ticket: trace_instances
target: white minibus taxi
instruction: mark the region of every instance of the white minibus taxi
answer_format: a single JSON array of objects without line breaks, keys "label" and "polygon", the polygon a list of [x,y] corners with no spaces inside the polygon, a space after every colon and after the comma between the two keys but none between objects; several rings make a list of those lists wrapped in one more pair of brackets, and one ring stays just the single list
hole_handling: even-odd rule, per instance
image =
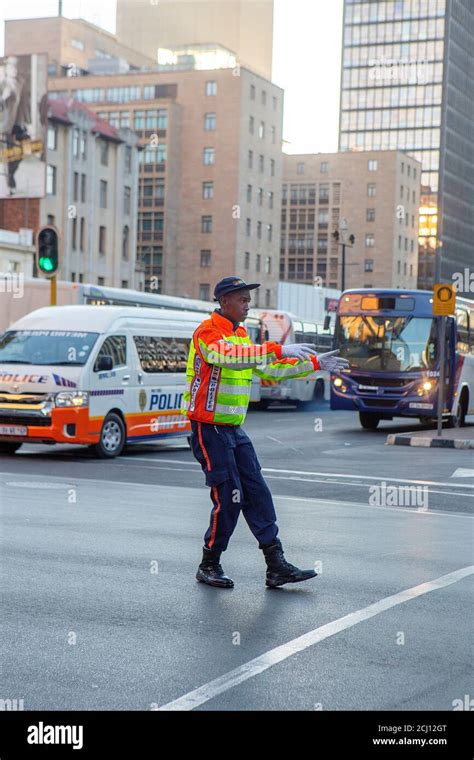
[{"label": "white minibus taxi", "polygon": [[147,441],[155,442],[170,437],[189,436],[190,422],[180,412],[185,384],[185,372],[190,338],[204,316],[198,313],[161,309],[109,306],[72,305],[38,309],[17,321],[0,337],[0,453],[13,453],[24,443],[64,443],[90,445],[98,457],[109,458],[119,455],[126,444]]}]

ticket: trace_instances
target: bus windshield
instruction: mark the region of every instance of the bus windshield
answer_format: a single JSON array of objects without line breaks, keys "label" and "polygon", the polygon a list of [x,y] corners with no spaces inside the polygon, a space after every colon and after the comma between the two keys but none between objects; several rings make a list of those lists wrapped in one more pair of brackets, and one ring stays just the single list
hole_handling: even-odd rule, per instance
[{"label": "bus windshield", "polygon": [[0,337],[0,364],[61,365],[76,366],[85,364],[99,334],[85,332],[50,330],[24,330],[22,331],[8,331]]},{"label": "bus windshield", "polygon": [[340,350],[340,355],[349,361],[351,368],[381,372],[397,372],[420,371],[434,368],[437,354],[436,320],[429,318],[420,318],[409,316],[389,316],[348,315],[338,317],[336,345]]}]

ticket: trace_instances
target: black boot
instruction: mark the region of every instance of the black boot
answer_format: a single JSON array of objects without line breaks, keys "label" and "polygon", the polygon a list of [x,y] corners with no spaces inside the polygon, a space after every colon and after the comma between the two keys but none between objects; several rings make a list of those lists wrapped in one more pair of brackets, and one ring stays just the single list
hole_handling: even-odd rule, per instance
[{"label": "black boot", "polygon": [[314,570],[301,570],[286,561],[284,556],[282,544],[277,537],[273,543],[267,546],[263,545],[259,545],[263,551],[267,565],[266,582],[266,586],[271,587],[276,587],[281,586],[287,583],[294,583],[306,580],[318,576]]},{"label": "black boot", "polygon": [[212,550],[203,547],[203,555],[201,563],[198,568],[196,576],[197,580],[211,586],[223,588],[232,588],[234,585],[232,579],[225,575],[219,562],[221,553],[220,551]]}]

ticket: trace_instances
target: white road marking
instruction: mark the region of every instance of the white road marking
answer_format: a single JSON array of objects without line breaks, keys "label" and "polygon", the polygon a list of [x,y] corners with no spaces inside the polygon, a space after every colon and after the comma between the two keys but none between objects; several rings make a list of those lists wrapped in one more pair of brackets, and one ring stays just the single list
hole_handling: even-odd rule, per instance
[{"label": "white road marking", "polygon": [[465,567],[436,579],[402,591],[317,628],[263,654],[171,702],[160,707],[160,711],[192,710],[206,702],[292,656],[326,639],[399,605],[428,593],[448,586],[474,573],[474,565]]},{"label": "white road marking", "polygon": [[461,468],[457,468],[453,474],[450,476],[453,478],[458,477],[456,478],[463,477],[474,477],[474,469]]},{"label": "white road marking", "polygon": [[[408,484],[443,486],[447,487],[451,489],[453,484],[446,482],[404,478],[397,478],[385,475],[371,476],[365,475],[337,473],[314,471],[302,471],[263,467],[262,471],[266,473],[277,473],[288,474],[292,476],[297,475],[319,476],[332,478],[345,479],[357,479],[381,482],[379,481],[397,482]],[[201,468],[198,462],[188,461],[169,459],[154,459],[143,457],[123,456],[121,459],[136,461],[179,464]],[[474,485],[468,484],[458,484],[455,486],[467,489],[474,489]],[[120,465],[119,461],[107,464]]]}]

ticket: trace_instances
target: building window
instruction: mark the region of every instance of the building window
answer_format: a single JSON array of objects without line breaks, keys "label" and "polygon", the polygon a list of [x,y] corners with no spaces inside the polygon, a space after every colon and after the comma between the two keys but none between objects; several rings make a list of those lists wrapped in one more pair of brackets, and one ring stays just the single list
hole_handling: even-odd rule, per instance
[{"label": "building window", "polygon": [[253,116],[249,116],[249,132],[250,134],[254,134],[254,118]]},{"label": "building window", "polygon": [[206,165],[213,165],[215,162],[215,149],[210,147],[208,148],[204,148],[203,153],[203,164]]},{"label": "building window", "polygon": [[125,172],[127,173],[131,173],[132,165],[132,151],[131,146],[125,146],[125,158],[124,162],[125,166]]},{"label": "building window", "polygon": [[367,196],[370,197],[375,197],[376,195],[376,185],[372,183],[368,183],[370,184],[367,184]]},{"label": "building window", "polygon": [[47,225],[54,225],[55,223],[55,216],[51,214],[48,214],[47,217]]},{"label": "building window", "polygon": [[47,134],[47,148],[50,150],[55,150],[57,146],[57,127],[49,124]]},{"label": "building window", "polygon": [[372,160],[368,160],[368,170],[371,171],[377,171],[378,167],[378,161],[374,159],[370,159]]},{"label": "building window", "polygon": [[212,233],[212,216],[202,216],[201,219],[201,232],[204,233]]},{"label": "building window", "polygon": [[374,239],[374,235],[373,233],[369,233],[365,235],[365,247],[374,247],[375,242]]},{"label": "building window", "polygon": [[208,96],[216,96],[217,94],[217,82],[212,80],[208,81],[206,81],[205,86],[205,95]]},{"label": "building window", "polygon": [[272,144],[275,144],[276,142],[276,130],[275,126],[272,126],[271,129],[271,140]]},{"label": "building window", "polygon": [[320,172],[323,173],[327,173],[328,171],[328,166],[329,166],[328,162],[321,162],[320,165]]},{"label": "building window", "polygon": [[372,259],[365,259],[364,262],[364,271],[367,272],[372,272],[374,267],[374,260]]},{"label": "building window", "polygon": [[85,251],[85,218],[81,216],[80,223],[80,241],[79,246],[81,251]]},{"label": "building window", "polygon": [[86,158],[87,138],[87,133],[83,130],[80,135],[80,153],[82,158],[84,159]]},{"label": "building window", "polygon": [[247,192],[246,194],[247,202],[251,202],[252,198],[252,186],[253,185],[249,184],[247,186]]},{"label": "building window", "polygon": [[400,199],[404,200],[403,199],[403,189],[404,189],[403,185],[400,185]]},{"label": "building window", "polygon": [[267,239],[270,243],[272,240],[272,228],[273,230],[272,224],[267,224]]},{"label": "building window", "polygon": [[47,170],[46,191],[47,195],[56,195],[56,167],[51,165],[47,165]]},{"label": "building window", "polygon": [[417,176],[417,170],[415,167],[413,170],[413,176],[415,180]]},{"label": "building window", "polygon": [[269,208],[272,209],[274,208],[274,193],[273,191],[269,191],[268,194],[268,198]]},{"label": "building window", "polygon": [[261,95],[261,101],[262,105],[266,105],[267,99],[267,94],[265,90],[262,90]]},{"label": "building window", "polygon": [[411,175],[411,167],[408,163],[407,168],[407,174],[409,178]]},{"label": "building window", "polygon": [[250,150],[248,152],[248,168],[253,168],[253,152],[254,151]]},{"label": "building window", "polygon": [[121,280],[121,288],[124,289],[128,289],[129,285],[129,281],[127,280]]},{"label": "building window", "polygon": [[274,159],[270,159],[270,176],[275,176],[275,161]]},{"label": "building window", "polygon": [[375,209],[373,208],[367,208],[366,213],[366,221],[369,222],[374,222],[375,220]]},{"label": "building window", "polygon": [[201,283],[199,286],[199,299],[202,300],[208,301],[210,297],[210,285],[207,283]]},{"label": "building window", "polygon": [[304,174],[305,169],[305,165],[303,162],[299,162],[298,164],[297,162],[297,174],[300,175]]},{"label": "building window", "polygon": [[106,227],[104,226],[100,226],[99,229],[99,253],[101,254],[105,254],[106,250]]},{"label": "building window", "polygon": [[248,238],[251,234],[251,220],[252,219],[248,218],[246,220],[246,235]]},{"label": "building window", "polygon": [[264,157],[261,153],[259,156],[259,168],[260,172],[264,172]]},{"label": "building window", "polygon": [[216,129],[216,114],[214,113],[206,113],[204,116],[204,129],[207,131],[212,131]]},{"label": "building window", "polygon": [[251,100],[255,100],[255,96],[256,90],[255,85],[251,84],[250,87],[250,98]]},{"label": "building window", "polygon": [[76,251],[77,245],[77,217],[72,218],[72,249]]},{"label": "building window", "polygon": [[401,241],[402,239],[400,234],[398,237],[398,249],[401,250]]},{"label": "building window", "polygon": [[131,208],[131,188],[126,186],[124,188],[124,214],[130,214]]},{"label": "building window", "polygon": [[205,199],[212,199],[213,197],[213,191],[214,187],[212,181],[207,181],[202,183],[202,198]]},{"label": "building window", "polygon": [[256,256],[256,272],[260,272],[261,270],[261,256],[262,255],[258,254]]},{"label": "building window", "polygon": [[71,46],[79,50],[83,51],[85,48],[84,42],[81,40],[77,38],[71,38]]},{"label": "building window", "polygon": [[319,187],[319,203],[328,203],[329,201],[329,184],[320,184]]},{"label": "building window", "polygon": [[413,254],[414,251],[414,240],[411,240],[410,245],[410,249]]},{"label": "building window", "polygon": [[401,272],[401,263],[399,259],[397,262],[397,273],[400,274]]},{"label": "building window", "polygon": [[100,208],[107,208],[107,181],[103,180],[100,180]]},{"label": "building window", "polygon": [[264,139],[265,137],[265,122],[261,121],[259,126],[259,130],[258,135],[260,139]]},{"label": "building window", "polygon": [[100,142],[100,161],[102,165],[107,166],[108,164],[108,154],[109,146],[108,141],[102,139]]},{"label": "building window", "polygon": [[211,251],[209,250],[201,250],[200,253],[200,266],[203,268],[207,268],[211,266]]},{"label": "building window", "polygon": [[413,189],[412,194],[412,201],[415,205],[416,201],[416,193]]},{"label": "building window", "polygon": [[277,100],[276,96],[272,96],[272,100],[273,108],[275,111],[277,107]]},{"label": "building window", "polygon": [[264,205],[263,204],[263,188],[258,188],[257,194],[258,204],[260,206]]},{"label": "building window", "polygon": [[84,203],[86,202],[86,176],[85,174],[81,174],[81,202]]},{"label": "building window", "polygon": [[123,228],[122,239],[122,258],[127,261],[129,257],[129,226],[125,225]]},{"label": "building window", "polygon": [[247,271],[250,267],[250,252],[245,252],[244,261],[244,267]]},{"label": "building window", "polygon": [[401,173],[404,174],[404,166],[405,166],[404,162],[401,162]]},{"label": "building window", "polygon": [[79,174],[78,172],[74,172],[73,177],[73,201],[77,201],[78,199],[79,187]]},{"label": "building window", "polygon": [[261,239],[262,235],[262,223],[263,222],[259,221],[257,223],[257,238],[260,239]]},{"label": "building window", "polygon": [[76,128],[73,128],[72,136],[73,150],[73,156],[78,158],[79,154],[79,140],[80,130]]},{"label": "building window", "polygon": [[271,274],[271,270],[272,260],[271,256],[267,256],[265,259],[265,273],[267,274]]}]

